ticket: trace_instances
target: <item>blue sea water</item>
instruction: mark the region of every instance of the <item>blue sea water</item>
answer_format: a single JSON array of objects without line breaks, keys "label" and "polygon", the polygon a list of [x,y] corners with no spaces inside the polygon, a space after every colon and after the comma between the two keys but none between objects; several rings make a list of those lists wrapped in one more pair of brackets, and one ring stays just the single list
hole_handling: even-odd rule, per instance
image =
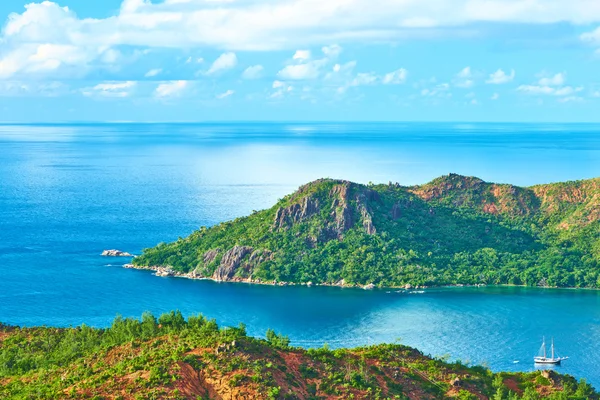
[{"label": "blue sea water", "polygon": [[120,268],[126,260],[100,257],[102,249],[116,248],[135,253],[163,241],[171,241],[184,236],[203,225],[210,225],[268,207],[303,183],[322,177],[344,178],[360,182],[399,182],[404,185],[423,183],[448,172],[479,176],[486,180],[527,185],[600,176],[600,125],[460,124],[232,124],[172,125],[99,124],[95,125],[0,125],[0,322],[22,325],[80,325],[107,326],[117,313],[137,317],[147,309],[157,314],[177,308],[185,314],[201,313],[227,326],[245,322],[251,334],[261,336],[268,327],[289,335],[295,345],[310,347],[327,343],[334,347],[400,341],[434,355],[450,355],[452,359],[483,363],[495,370],[529,371],[543,335],[554,337],[560,354],[570,356],[559,371],[587,378],[600,388],[600,291],[511,288],[455,288],[427,290],[423,293],[404,294],[383,290],[370,291],[319,287],[271,287],[154,277],[149,273]]}]

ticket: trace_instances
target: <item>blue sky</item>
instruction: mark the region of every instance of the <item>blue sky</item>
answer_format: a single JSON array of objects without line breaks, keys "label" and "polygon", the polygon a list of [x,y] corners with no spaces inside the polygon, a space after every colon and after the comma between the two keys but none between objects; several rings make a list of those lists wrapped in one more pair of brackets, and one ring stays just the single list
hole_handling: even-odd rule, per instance
[{"label": "blue sky", "polygon": [[371,0],[105,0],[101,1],[63,0],[32,3],[16,0],[1,0],[0,13],[4,19],[0,42],[0,122],[139,121],[219,121],[274,120],[313,121],[323,120],[600,122],[600,1],[589,0],[380,0],[375,8]]}]

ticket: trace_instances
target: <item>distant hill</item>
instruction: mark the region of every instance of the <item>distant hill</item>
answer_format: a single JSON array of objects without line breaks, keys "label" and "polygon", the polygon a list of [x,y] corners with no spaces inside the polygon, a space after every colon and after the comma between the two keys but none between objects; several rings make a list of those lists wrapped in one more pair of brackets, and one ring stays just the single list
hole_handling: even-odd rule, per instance
[{"label": "distant hill", "polygon": [[277,202],[272,208],[208,228],[204,227],[188,237],[169,244],[162,243],[134,259],[134,267],[160,270],[164,274],[184,275],[193,278],[209,278],[221,281],[308,283],[347,286],[371,284],[381,286],[430,286],[460,284],[507,284],[560,287],[600,287],[600,178],[527,187],[489,183],[477,178],[452,174],[435,179],[426,185],[408,187],[393,183],[364,185],[341,180],[322,179],[308,184]]},{"label": "distant hill", "polygon": [[598,395],[588,383],[551,371],[539,371],[528,373],[493,373],[485,368],[429,358],[415,349],[396,344],[333,350],[326,348],[306,350],[290,347],[287,337],[268,331],[266,341],[246,336],[245,327],[219,328],[214,321],[196,315],[185,320],[180,312],[172,312],[157,318],[146,312],[141,320],[117,318],[109,329],[95,329],[84,326],[66,329],[48,328],[14,328],[0,325],[0,399],[99,399],[129,400],[146,399],[265,399],[277,400],[358,399],[409,399],[414,400],[452,398],[467,400],[488,399],[598,399]]}]

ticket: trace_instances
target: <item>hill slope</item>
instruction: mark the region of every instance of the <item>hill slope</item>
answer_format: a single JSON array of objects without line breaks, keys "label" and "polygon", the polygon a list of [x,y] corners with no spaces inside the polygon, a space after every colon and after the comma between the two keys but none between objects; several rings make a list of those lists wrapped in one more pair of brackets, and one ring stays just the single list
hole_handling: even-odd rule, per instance
[{"label": "hill slope", "polygon": [[526,373],[493,373],[483,367],[472,367],[430,358],[411,348],[399,345],[382,345],[353,349],[330,350],[326,348],[307,350],[289,347],[287,338],[269,331],[267,341],[246,337],[244,325],[237,328],[219,329],[215,323],[200,316],[186,320],[176,311],[157,319],[146,313],[141,320],[117,318],[109,329],[93,329],[85,326],[69,329],[43,328],[20,329],[0,325],[0,398],[7,399],[246,399],[436,399],[444,398],[479,399],[491,398],[498,399],[599,399],[590,384],[551,371]]},{"label": "hill slope", "polygon": [[525,188],[509,185],[488,183],[476,178],[450,174],[421,186],[406,187],[395,184],[367,186],[341,180],[323,179],[305,185],[269,209],[209,228],[203,228],[184,239],[147,250],[133,261],[135,267],[159,270],[164,274],[184,275],[193,278],[210,278],[221,281],[312,283],[345,285],[418,286],[457,284],[516,284],[567,287],[600,287],[600,179],[544,185]]}]

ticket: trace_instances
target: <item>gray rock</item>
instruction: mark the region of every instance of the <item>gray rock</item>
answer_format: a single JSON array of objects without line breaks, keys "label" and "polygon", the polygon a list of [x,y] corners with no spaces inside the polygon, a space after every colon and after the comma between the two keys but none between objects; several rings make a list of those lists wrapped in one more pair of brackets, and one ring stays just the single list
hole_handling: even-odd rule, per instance
[{"label": "gray rock", "polygon": [[373,290],[375,287],[375,285],[371,283],[372,284],[370,284],[363,286],[363,289],[366,290]]},{"label": "gray rock", "polygon": [[227,281],[231,279],[235,274],[241,263],[244,258],[253,251],[253,247],[243,246],[235,246],[224,254],[219,266],[213,275],[213,279],[217,281]]},{"label": "gray rock", "polygon": [[118,250],[112,249],[114,250],[104,250],[101,255],[101,256],[114,257],[133,257],[133,255],[129,253]]}]

